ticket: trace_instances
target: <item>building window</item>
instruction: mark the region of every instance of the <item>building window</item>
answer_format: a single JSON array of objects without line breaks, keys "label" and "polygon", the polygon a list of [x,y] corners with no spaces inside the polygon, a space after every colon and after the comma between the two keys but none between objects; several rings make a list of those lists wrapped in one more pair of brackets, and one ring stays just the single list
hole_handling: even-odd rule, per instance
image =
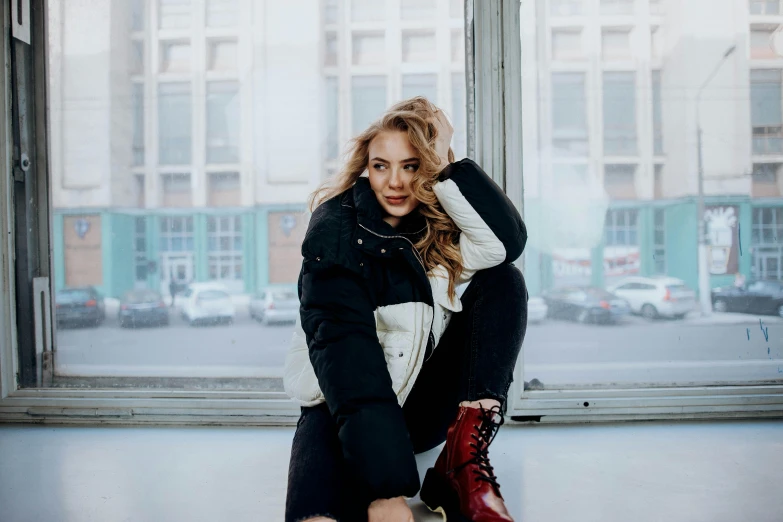
[{"label": "building window", "polygon": [[227,173],[209,173],[208,198],[208,205],[214,207],[237,207],[241,205],[241,190],[240,177],[239,173],[233,172]]},{"label": "building window", "polygon": [[143,31],[145,27],[146,14],[145,13],[145,8],[146,0],[131,0],[130,4],[131,14],[131,31]]},{"label": "building window", "polygon": [[776,15],[780,14],[780,0],[749,0],[749,6],[750,14],[764,15],[768,15],[772,14]]},{"label": "building window", "polygon": [[160,221],[159,250],[162,252],[192,252],[194,249],[194,240],[193,217],[162,217]]},{"label": "building window", "polygon": [[135,217],[134,238],[134,253],[135,275],[135,281],[138,283],[146,283],[147,279],[148,271],[146,236],[146,217]]},{"label": "building window", "polygon": [[325,151],[327,159],[337,159],[339,154],[339,130],[338,126],[339,114],[338,78],[333,76],[325,78],[326,96],[326,129],[325,136],[326,144]]},{"label": "building window", "polygon": [[600,11],[602,15],[631,15],[634,11],[634,0],[600,0]]},{"label": "building window", "polygon": [[129,67],[129,71],[131,75],[139,75],[144,74],[144,42],[141,40],[132,40],[129,49],[130,54]]},{"label": "building window", "polygon": [[467,130],[466,107],[466,94],[465,75],[462,73],[452,73],[451,78],[452,110],[452,124],[454,131],[452,139],[452,148],[456,158],[458,159],[466,157],[467,153]]},{"label": "building window", "polygon": [[352,61],[353,65],[380,65],[385,63],[386,52],[385,51],[385,40],[383,32],[366,33],[358,32],[353,34],[352,39]]},{"label": "building window", "polygon": [[450,18],[456,18],[461,19],[464,15],[464,0],[450,0]]},{"label": "building window", "polygon": [[783,219],[783,207],[776,207],[753,208],[752,219],[751,250],[752,256],[752,274],[755,279],[774,279],[779,280],[783,278]]},{"label": "building window", "polygon": [[435,32],[429,31],[404,31],[402,35],[402,60],[409,63],[432,62],[437,60]]},{"label": "building window", "polygon": [[573,29],[552,29],[552,56],[554,60],[561,60],[565,61],[574,60],[580,60],[584,58],[582,42],[582,31]]},{"label": "building window", "polygon": [[131,96],[133,132],[132,139],[132,166],[140,166],[144,164],[145,160],[144,127],[144,83],[134,82],[132,85],[132,91]]},{"label": "building window", "polygon": [[550,14],[553,16],[574,16],[583,14],[584,0],[550,0]]},{"label": "building window", "polygon": [[240,111],[239,86],[237,82],[231,81],[222,81],[207,83],[206,132],[206,155],[208,163],[238,163],[240,156],[239,152],[240,144]]},{"label": "building window", "polygon": [[191,23],[191,0],[159,0],[158,6],[159,24],[159,29],[185,29],[190,27]]},{"label": "building window", "polygon": [[438,78],[437,74],[408,74],[402,76],[402,96],[404,100],[416,96],[423,96],[433,103],[437,105],[437,82]]},{"label": "building window", "polygon": [[338,0],[323,0],[323,10],[324,22],[327,24],[336,24],[338,21]]},{"label": "building window", "polygon": [[401,16],[402,20],[415,20],[417,21],[435,18],[437,11],[436,0],[401,0]]},{"label": "building window", "polygon": [[134,190],[136,203],[136,207],[141,208],[145,208],[146,204],[145,191],[145,178],[144,174],[134,174],[133,177]]},{"label": "building window", "polygon": [[637,147],[635,99],[635,72],[604,72],[603,77],[603,113],[604,135],[604,155],[632,155],[637,153]]},{"label": "building window", "polygon": [[214,39],[207,42],[208,53],[207,62],[207,69],[210,71],[236,71],[238,67],[238,50],[236,40],[226,39]]},{"label": "building window", "polygon": [[654,199],[660,199],[664,197],[663,190],[663,164],[654,164]]},{"label": "building window", "polygon": [[588,152],[588,136],[586,110],[585,85],[585,74],[574,72],[552,73],[552,137],[555,156],[570,155],[586,156]]},{"label": "building window", "polygon": [[159,164],[164,165],[191,164],[192,115],[191,98],[191,85],[187,82],[159,83],[158,92],[158,102]]},{"label": "building window", "polygon": [[451,61],[454,63],[463,63],[465,58],[464,35],[463,29],[453,29],[451,33]]},{"label": "building window", "polygon": [[772,37],[778,26],[765,26],[763,27],[753,27],[750,32],[750,51],[752,59],[765,59],[776,58],[776,54],[772,45]]},{"label": "building window", "polygon": [[626,29],[605,29],[602,34],[602,57],[604,61],[611,61],[628,60],[631,58],[630,39],[630,31]]},{"label": "building window", "polygon": [[383,112],[386,108],[386,76],[354,76],[352,79],[352,134],[355,135],[363,131],[371,122],[376,120]]},{"label": "building window", "polygon": [[665,218],[665,209],[654,209],[654,265],[653,269],[655,274],[664,275],[667,273],[666,258],[666,252],[665,237],[666,233]]},{"label": "building window", "polygon": [[659,27],[655,26],[651,28],[650,36],[651,52],[651,56],[653,59],[660,60],[663,54],[663,40],[662,36],[663,30]]},{"label": "building window", "polygon": [[638,210],[634,209],[613,209],[607,211],[605,226],[605,246],[634,246],[638,245],[638,235],[637,224]]},{"label": "building window", "polygon": [[165,41],[161,42],[161,46],[159,70],[160,73],[185,73],[191,71],[191,48],[190,41]]},{"label": "building window", "polygon": [[243,255],[242,216],[209,216],[207,222],[208,279],[213,280],[243,280],[243,266],[242,261]]},{"label": "building window", "polygon": [[783,97],[781,90],[781,69],[759,69],[750,71],[750,78],[751,116],[753,140],[753,154],[778,154],[783,153],[783,111],[782,107]]},{"label": "building window", "polygon": [[783,207],[766,207],[753,209],[753,217],[751,243],[755,246],[774,246],[779,247],[783,238]]},{"label": "building window", "polygon": [[612,199],[636,199],[635,176],[636,166],[624,164],[611,164],[605,165],[604,174],[604,186],[607,192]]},{"label": "building window", "polygon": [[187,207],[191,206],[191,179],[189,174],[162,174],[162,187],[163,197],[162,205],[165,207]]},{"label": "building window", "polygon": [[752,185],[751,192],[753,197],[779,197],[781,194],[781,187],[779,182],[781,166],[781,163],[758,163],[753,165],[752,178]]},{"label": "building window", "polygon": [[327,32],[325,36],[324,55],[324,66],[337,66],[338,56],[338,37],[336,32]]},{"label": "building window", "polygon": [[351,20],[354,22],[366,22],[383,21],[385,17],[386,5],[386,0],[350,0],[351,8]]},{"label": "building window", "polygon": [[658,156],[663,155],[662,116],[661,85],[661,70],[654,70],[652,73],[652,102],[653,136],[653,153]]},{"label": "building window", "polygon": [[208,27],[229,27],[236,26],[238,22],[238,0],[207,0],[206,7],[206,23]]}]

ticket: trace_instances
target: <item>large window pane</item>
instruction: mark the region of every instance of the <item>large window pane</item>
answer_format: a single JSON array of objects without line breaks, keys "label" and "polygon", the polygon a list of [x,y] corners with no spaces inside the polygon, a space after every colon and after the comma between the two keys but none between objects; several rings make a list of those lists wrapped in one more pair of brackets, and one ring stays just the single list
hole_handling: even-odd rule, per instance
[{"label": "large window pane", "polygon": [[[308,225],[308,197],[325,176],[339,172],[348,141],[403,96],[423,95],[442,105],[454,123],[454,151],[463,158],[467,145],[463,1],[317,0],[305,9],[300,2],[232,0],[68,0],[52,4],[50,63],[61,64],[48,70],[52,109],[53,177],[52,181],[55,292],[91,284],[102,296],[106,316],[99,326],[63,323],[56,330],[55,384],[59,386],[269,390],[281,393],[283,364],[294,327],[292,322],[268,320],[266,303],[256,298],[268,287],[295,289],[302,263],[301,244]],[[194,285],[211,285],[228,294],[234,312],[232,324],[195,315],[197,297]],[[126,296],[135,290],[157,292],[161,300],[150,304],[169,324],[131,320]]]},{"label": "large window pane", "polygon": [[386,100],[386,76],[354,76],[352,80],[352,132],[356,134],[362,131],[370,123],[379,117],[387,105]]},{"label": "large window pane", "polygon": [[134,166],[143,165],[145,160],[144,129],[144,84],[140,83],[133,83],[132,88],[132,115],[133,128],[132,151],[132,163]]},{"label": "large window pane", "polygon": [[235,163],[239,161],[240,112],[239,94],[239,85],[235,82],[211,82],[207,84],[207,163]]},{"label": "large window pane", "polygon": [[416,96],[424,96],[433,103],[437,104],[437,84],[438,78],[436,74],[409,74],[402,77],[402,97],[404,99]]},{"label": "large window pane", "polygon": [[758,154],[778,154],[783,153],[783,110],[782,106],[783,92],[781,88],[781,69],[755,69],[750,71],[750,91],[751,117],[753,144],[753,153]]},{"label": "large window pane", "polygon": [[[783,124],[781,70],[762,49],[768,47],[770,26],[758,15],[778,9],[764,2],[709,2],[709,16],[690,2],[634,0],[558,1],[522,4],[520,17],[522,45],[522,129],[526,225],[530,233],[524,264],[531,305],[539,311],[542,322],[528,326],[524,347],[524,380],[528,389],[694,386],[779,382],[783,354],[776,353],[770,333],[780,324],[775,306],[735,289],[735,280],[781,279],[783,216],[781,169],[781,128]],[[708,239],[707,259],[699,261],[698,232],[702,219]],[[583,34],[579,50],[587,59],[573,60],[577,49],[572,40],[575,30]],[[699,215],[699,166],[703,175],[704,213]],[[723,37],[711,31],[717,23],[727,29]],[[770,331],[768,343],[759,322]]]},{"label": "large window pane", "polygon": [[603,76],[604,153],[608,155],[627,155],[636,153],[637,148],[636,129],[635,74],[627,72],[606,72]]},{"label": "large window pane", "polygon": [[585,84],[585,75],[581,73],[552,73],[552,145],[556,155],[587,155],[588,139]]},{"label": "large window pane", "polygon": [[190,84],[181,82],[175,83],[161,83],[158,88],[158,105],[159,161],[160,165],[181,164],[191,164],[192,114]]}]

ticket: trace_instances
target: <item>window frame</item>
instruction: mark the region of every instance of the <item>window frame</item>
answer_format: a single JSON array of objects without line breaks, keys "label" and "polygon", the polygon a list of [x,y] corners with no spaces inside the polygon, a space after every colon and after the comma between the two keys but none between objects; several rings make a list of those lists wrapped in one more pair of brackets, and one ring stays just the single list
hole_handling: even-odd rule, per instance
[{"label": "window frame", "polygon": [[[0,297],[0,422],[25,422],[74,424],[235,425],[294,425],[299,409],[280,392],[203,390],[117,389],[14,389],[17,360],[14,302],[17,292],[13,282],[13,234],[6,234],[0,245]],[[506,177],[505,172],[522,172],[521,124],[518,118],[505,118],[510,114],[519,114],[521,105],[520,4],[518,0],[466,0],[466,49],[474,49],[466,58],[466,105],[468,125],[468,154],[484,167],[522,211],[523,181],[521,177]],[[614,421],[621,420],[762,417],[779,417],[783,412],[783,385],[733,385],[707,387],[632,388],[556,390],[525,390],[522,385],[524,374],[524,350],[520,357],[509,398],[508,413],[512,420],[553,422]],[[13,214],[8,195],[10,179],[5,175],[0,181],[4,196],[0,199],[0,225],[5,232],[13,230]],[[5,124],[0,131],[0,154],[10,168],[10,121],[5,104],[0,109]],[[34,87],[37,112],[43,114],[46,99],[45,84]],[[7,100],[11,99],[10,78],[4,74],[3,90]],[[6,34],[2,44],[3,55],[8,63],[10,34]],[[40,17],[32,30],[40,35],[44,27]],[[38,128],[38,141],[46,144],[46,130]],[[45,8],[45,0],[33,0],[40,12]],[[0,8],[7,22],[9,14],[7,2]],[[37,53],[36,61],[43,62],[46,53]],[[38,211],[48,219],[48,207]],[[524,268],[524,257],[517,263]]]}]

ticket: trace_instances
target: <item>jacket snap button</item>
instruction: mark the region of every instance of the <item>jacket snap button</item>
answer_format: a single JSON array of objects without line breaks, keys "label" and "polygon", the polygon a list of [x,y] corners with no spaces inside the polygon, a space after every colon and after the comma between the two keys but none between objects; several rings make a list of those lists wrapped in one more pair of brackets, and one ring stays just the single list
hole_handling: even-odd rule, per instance
[{"label": "jacket snap button", "polygon": [[358,244],[362,244],[363,243],[362,239],[359,239],[357,240]]},{"label": "jacket snap button", "polygon": [[398,357],[402,358],[404,356],[403,352],[399,352]]},{"label": "jacket snap button", "polygon": [[381,249],[381,253],[384,254],[386,253],[386,250],[385,249]]},{"label": "jacket snap button", "polygon": [[362,261],[360,264],[360,267],[363,267],[364,265]]},{"label": "jacket snap button", "polygon": [[316,257],[316,261],[320,261],[321,258],[320,257]]}]

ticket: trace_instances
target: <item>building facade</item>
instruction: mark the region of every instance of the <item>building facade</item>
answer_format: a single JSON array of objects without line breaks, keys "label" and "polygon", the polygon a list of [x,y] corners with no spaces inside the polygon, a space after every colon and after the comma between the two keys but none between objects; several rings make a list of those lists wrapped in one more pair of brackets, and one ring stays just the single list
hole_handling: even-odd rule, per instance
[{"label": "building facade", "polygon": [[[731,282],[738,271],[748,277],[783,279],[783,179],[781,175],[781,71],[783,67],[783,47],[778,45],[783,12],[779,1],[729,0],[718,2],[706,0],[542,0],[522,3],[523,97],[525,160],[526,215],[543,241],[532,237],[525,263],[528,282],[534,294],[548,287],[578,283],[605,286],[626,275],[667,275],[684,279],[690,288],[697,289],[699,127],[702,132],[705,216],[712,287]],[[562,198],[563,187],[577,187],[583,196],[572,200]],[[568,214],[569,205],[577,207],[567,224],[553,215]]]},{"label": "building facade", "polygon": [[220,281],[233,293],[248,293],[270,284],[295,284],[301,263],[299,248],[307,226],[307,198],[338,166],[344,144],[392,103],[414,95],[425,95],[454,114],[456,153],[465,155],[465,88],[462,2],[447,0],[324,0],[115,0],[72,3],[61,0],[53,5],[49,22],[52,171],[56,288],[93,284],[111,297],[141,286],[168,292],[169,282]]},{"label": "building facade", "polygon": [[[413,95],[424,95],[451,113],[455,129],[453,146],[459,157],[466,151],[464,17],[462,0],[121,0],[77,2],[53,1],[49,20],[52,194],[54,210],[54,262],[57,288],[93,284],[112,297],[139,286],[167,290],[171,281],[221,281],[234,293],[248,293],[267,285],[295,283],[300,263],[299,247],[307,224],[307,198],[327,176],[337,171],[347,142],[392,103]],[[783,54],[780,0],[522,0],[521,5],[522,71],[525,213],[531,234],[524,267],[532,294],[571,283],[604,286],[626,275],[671,275],[697,289],[699,127],[702,133],[704,188],[712,286],[728,283],[738,271],[748,277],[783,278]]]}]

